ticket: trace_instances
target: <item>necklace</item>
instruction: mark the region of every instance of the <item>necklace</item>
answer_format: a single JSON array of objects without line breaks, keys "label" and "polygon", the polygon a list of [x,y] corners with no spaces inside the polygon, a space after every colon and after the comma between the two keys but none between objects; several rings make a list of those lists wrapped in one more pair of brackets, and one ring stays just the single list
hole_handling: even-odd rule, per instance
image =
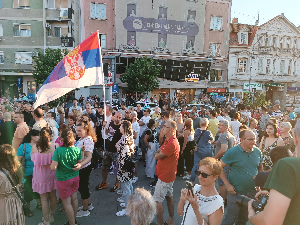
[{"label": "necklace", "polygon": [[206,196],[214,189],[212,188],[216,188],[214,186],[205,194],[201,194],[202,189],[200,190],[200,194],[204,196],[208,197],[210,196]]}]

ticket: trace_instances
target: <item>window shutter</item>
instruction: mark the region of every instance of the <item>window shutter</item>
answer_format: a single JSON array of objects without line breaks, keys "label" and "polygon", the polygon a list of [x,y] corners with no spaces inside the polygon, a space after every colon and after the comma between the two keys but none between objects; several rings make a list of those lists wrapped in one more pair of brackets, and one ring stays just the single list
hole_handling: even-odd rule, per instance
[{"label": "window shutter", "polygon": [[99,4],[95,4],[96,6],[96,18],[98,19],[102,18],[100,16],[101,12],[100,14],[101,5]]},{"label": "window shutter", "polygon": [[91,3],[90,8],[90,16],[91,18],[95,18],[95,4],[93,3]]},{"label": "window shutter", "polygon": [[102,33],[101,38],[101,47],[102,49],[106,49],[106,35],[103,35]]},{"label": "window shutter", "polygon": [[99,18],[103,19],[106,19],[106,5],[105,4],[101,4],[101,17]]}]

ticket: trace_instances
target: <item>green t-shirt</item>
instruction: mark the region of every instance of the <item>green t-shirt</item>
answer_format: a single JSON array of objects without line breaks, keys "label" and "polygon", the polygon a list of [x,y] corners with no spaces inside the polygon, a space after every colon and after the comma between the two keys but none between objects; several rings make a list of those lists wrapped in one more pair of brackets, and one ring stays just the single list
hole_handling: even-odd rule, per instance
[{"label": "green t-shirt", "polygon": [[77,160],[81,160],[82,158],[82,153],[80,148],[74,147],[58,147],[55,151],[53,155],[52,160],[58,162],[58,165],[56,173],[57,181],[65,181],[74,178],[74,177],[79,176],[79,171],[74,171],[73,169],[75,164],[77,164]]},{"label": "green t-shirt", "polygon": [[285,158],[278,161],[273,167],[265,185],[264,188],[269,189],[273,189],[277,191],[287,197],[291,200],[283,225],[298,225],[300,220],[300,215],[299,211],[300,205],[300,157],[296,158]]},{"label": "green t-shirt", "polygon": [[212,134],[215,139],[216,134],[218,130],[218,128],[219,120],[215,118],[216,119],[209,119],[209,122],[207,130],[209,130]]},{"label": "green t-shirt", "polygon": [[258,172],[258,168],[260,163],[262,162],[263,158],[261,151],[255,146],[249,153],[244,150],[240,145],[238,145],[228,150],[221,159],[225,164],[230,166],[229,183],[235,187],[236,191],[242,194],[247,194],[255,191],[255,183],[253,178]]}]

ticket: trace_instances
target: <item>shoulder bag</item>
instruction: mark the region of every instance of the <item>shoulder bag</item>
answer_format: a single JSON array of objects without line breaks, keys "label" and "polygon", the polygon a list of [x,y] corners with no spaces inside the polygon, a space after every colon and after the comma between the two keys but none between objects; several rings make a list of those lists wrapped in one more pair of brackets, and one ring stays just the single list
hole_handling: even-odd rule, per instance
[{"label": "shoulder bag", "polygon": [[196,143],[195,141],[195,151],[198,151],[198,147],[197,146],[202,136],[206,131],[207,130],[203,130],[203,131],[200,135],[197,141]]},{"label": "shoulder bag", "polygon": [[26,216],[31,215],[33,214],[30,209],[27,205],[27,203],[21,195],[19,191],[18,190],[17,186],[15,186],[12,180],[8,174],[7,174],[5,170],[1,169],[1,171],[5,174],[11,185],[13,190],[15,191],[19,199],[21,200],[23,208],[24,214]]}]

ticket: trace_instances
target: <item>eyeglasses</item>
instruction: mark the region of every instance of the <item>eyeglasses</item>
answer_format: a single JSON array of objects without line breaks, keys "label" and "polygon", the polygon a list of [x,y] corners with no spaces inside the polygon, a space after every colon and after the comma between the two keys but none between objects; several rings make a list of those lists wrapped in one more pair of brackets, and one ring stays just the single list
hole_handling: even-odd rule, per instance
[{"label": "eyeglasses", "polygon": [[251,141],[257,141],[257,139],[256,138],[252,139],[243,138],[246,140]]},{"label": "eyeglasses", "polygon": [[203,178],[207,178],[207,177],[212,175],[211,173],[210,175],[200,171],[196,170],[195,169],[195,174],[198,176],[202,175]]}]

